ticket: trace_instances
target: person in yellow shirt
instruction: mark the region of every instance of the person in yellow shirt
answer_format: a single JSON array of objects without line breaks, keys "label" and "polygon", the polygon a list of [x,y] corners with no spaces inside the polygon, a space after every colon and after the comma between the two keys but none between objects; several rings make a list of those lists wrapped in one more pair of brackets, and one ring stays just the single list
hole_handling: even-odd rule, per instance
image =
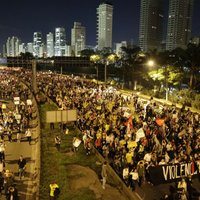
[{"label": "person in yellow shirt", "polygon": [[58,184],[57,184],[54,182],[53,182],[49,185],[50,189],[50,200],[54,200],[58,199],[59,193],[60,193],[59,190],[60,192],[59,188]]},{"label": "person in yellow shirt", "polygon": [[127,152],[126,155],[126,162],[129,164],[132,162],[133,154],[134,153],[129,150],[128,154]]}]

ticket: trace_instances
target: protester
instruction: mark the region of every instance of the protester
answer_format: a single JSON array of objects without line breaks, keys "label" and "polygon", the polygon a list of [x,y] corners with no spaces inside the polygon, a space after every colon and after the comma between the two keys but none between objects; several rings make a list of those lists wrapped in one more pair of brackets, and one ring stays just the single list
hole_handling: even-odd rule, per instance
[{"label": "protester", "polygon": [[58,199],[58,197],[60,193],[59,191],[61,191],[56,188],[59,188],[58,183],[57,185],[55,181],[52,182],[52,184],[51,182],[49,186],[50,190],[50,200],[54,200]]},{"label": "protester", "polygon": [[4,188],[4,179],[2,171],[0,174],[0,197],[2,194],[2,192]]},{"label": "protester", "polygon": [[7,169],[3,175],[4,181],[4,188],[5,194],[7,194],[8,188],[13,185],[15,180],[14,179],[14,175],[11,171]]},{"label": "protester", "polygon": [[105,189],[107,178],[107,161],[104,161],[103,165],[102,166],[101,174],[102,178],[102,188]]},{"label": "protester", "polygon": [[23,178],[25,174],[26,162],[26,161],[23,157],[22,155],[21,155],[18,161],[18,170],[20,181],[22,177]]},{"label": "protester", "polygon": [[5,149],[6,145],[4,141],[2,139],[0,142],[0,160],[5,161]]},{"label": "protester", "polygon": [[6,199],[9,200],[19,200],[18,191],[17,190],[14,186],[10,186],[8,189],[8,190],[6,194]]},{"label": "protester", "polygon": [[[195,164],[200,158],[200,144],[199,146],[200,137],[199,114],[193,113],[189,110],[176,108],[173,106],[164,105],[156,102],[151,97],[146,103],[137,96],[132,95],[128,96],[123,95],[112,87],[101,84],[96,84],[88,81],[82,80],[78,77],[72,77],[68,76],[62,77],[58,80],[58,76],[51,76],[51,85],[46,86],[49,81],[49,76],[44,76],[38,80],[39,89],[46,94],[62,109],[67,109],[76,108],[78,115],[76,123],[77,127],[82,131],[83,135],[84,148],[88,132],[92,133],[94,145],[99,152],[106,158],[107,158],[121,178],[124,166],[129,165],[130,169],[136,168],[139,176],[139,187],[146,178],[150,184],[152,180],[150,176],[150,169],[153,167],[159,167],[160,165],[179,164],[192,161]],[[143,164],[140,166],[141,161]]]},{"label": "protester", "polygon": [[130,187],[132,188],[132,191],[135,191],[136,187],[137,184],[138,186],[139,180],[139,175],[137,171],[137,169],[133,169],[135,170],[131,170],[131,172],[129,174]]},{"label": "protester", "polygon": [[54,140],[55,140],[55,145],[58,151],[60,151],[61,139],[57,134]]},{"label": "protester", "polygon": [[72,146],[73,146],[73,150],[74,152],[78,152],[78,148],[81,143],[81,140],[77,137],[73,137]]},{"label": "protester", "polygon": [[5,165],[5,161],[4,161],[0,159],[0,173],[3,173],[4,171]]},{"label": "protester", "polygon": [[32,130],[31,132],[30,128],[28,128],[25,133],[26,138],[27,136],[27,141],[29,142],[29,146],[31,144],[32,136]]}]

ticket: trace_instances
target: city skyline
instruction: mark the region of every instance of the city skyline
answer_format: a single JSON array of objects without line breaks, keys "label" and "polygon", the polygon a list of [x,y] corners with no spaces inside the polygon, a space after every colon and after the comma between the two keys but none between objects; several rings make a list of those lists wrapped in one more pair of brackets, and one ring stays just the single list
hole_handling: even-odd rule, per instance
[{"label": "city skyline", "polygon": [[[51,2],[44,0],[42,1],[36,0],[31,4],[24,0],[19,1],[21,2],[9,1],[2,2],[2,10],[0,14],[1,19],[0,26],[0,37],[1,53],[2,51],[2,47],[5,43],[8,37],[15,36],[19,37],[25,43],[33,41],[33,32],[42,32],[44,40],[46,37],[46,33],[53,32],[56,27],[64,27],[66,30],[67,42],[71,42],[71,30],[75,21],[81,22],[82,25],[86,27],[86,45],[96,45],[97,22],[96,14],[96,10],[100,3],[105,2],[100,0],[93,1],[89,0],[82,1],[78,0],[75,0],[67,2],[63,0],[58,0],[55,2]],[[127,0],[125,1],[119,0],[108,1],[113,4],[113,44],[124,40],[128,41],[132,40],[134,44],[138,44],[139,28],[140,0]],[[194,0],[194,5],[192,29],[192,36],[200,36],[200,26],[198,20],[200,16],[199,10],[200,6],[200,1]],[[167,18],[168,4],[168,0],[164,0],[165,6],[165,10],[164,15],[166,21]]]}]

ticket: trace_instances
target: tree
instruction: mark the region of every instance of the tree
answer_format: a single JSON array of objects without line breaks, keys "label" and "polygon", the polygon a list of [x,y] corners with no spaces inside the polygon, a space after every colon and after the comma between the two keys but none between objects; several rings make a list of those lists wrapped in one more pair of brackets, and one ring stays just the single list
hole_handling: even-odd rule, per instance
[{"label": "tree", "polygon": [[189,44],[186,50],[186,66],[187,66],[189,70],[190,76],[189,84],[190,88],[191,89],[195,88],[195,86],[197,82],[197,78],[199,77],[200,67],[200,45]]},{"label": "tree", "polygon": [[33,54],[29,52],[23,53],[21,51],[20,56],[21,58],[26,59],[33,59],[34,58]]},{"label": "tree", "polygon": [[119,57],[119,61],[121,68],[123,77],[122,78],[125,83],[129,82],[129,81],[133,82],[135,81],[137,76],[133,76],[138,72],[138,68],[137,67],[139,62],[140,62],[139,58],[140,48],[138,47],[121,47],[122,53],[122,55],[120,59]]},{"label": "tree", "polygon": [[184,78],[185,82],[189,85],[190,89],[194,89],[197,85],[199,76],[200,66],[200,56],[199,58],[200,52],[200,47],[199,45],[189,44],[186,49],[177,48],[172,51],[171,54],[173,55],[173,59],[176,59],[179,63],[181,67],[181,69],[184,74]]},{"label": "tree", "polygon": [[80,52],[80,53],[82,57],[90,57],[90,56],[95,54],[95,51],[92,49],[85,49]]}]

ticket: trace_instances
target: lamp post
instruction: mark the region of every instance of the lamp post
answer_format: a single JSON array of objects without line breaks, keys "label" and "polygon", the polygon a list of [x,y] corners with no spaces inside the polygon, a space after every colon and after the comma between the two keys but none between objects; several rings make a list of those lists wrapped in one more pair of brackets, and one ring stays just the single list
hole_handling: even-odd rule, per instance
[{"label": "lamp post", "polygon": [[168,71],[167,70],[168,66],[166,65],[164,66],[165,72],[165,89],[166,91],[165,96],[165,100],[168,101],[168,95],[169,97],[168,90]]},{"label": "lamp post", "polygon": [[[97,63],[99,62],[100,63],[104,64],[104,80],[106,83],[107,79],[107,65],[108,67],[109,63],[113,63],[115,61],[116,57],[116,55],[112,54],[111,54],[104,58],[101,58],[100,55],[95,54],[90,56],[90,61],[91,61],[96,64]],[[98,79],[99,74],[98,65],[95,66],[97,79]]]},{"label": "lamp post", "polygon": [[[164,74],[165,88],[165,100],[168,101],[169,94],[168,91],[168,72],[167,68],[168,70],[168,65],[164,65]],[[149,60],[147,63],[148,66],[153,67],[155,64],[154,60]]]},{"label": "lamp post", "polygon": [[34,94],[38,93],[37,92],[37,85],[36,78],[37,66],[37,62],[34,58],[32,61],[32,82]]},{"label": "lamp post", "polygon": [[107,56],[104,61],[105,67],[104,76],[104,80],[106,84],[107,81],[107,67],[111,61],[112,64],[115,60],[116,59],[116,55],[112,54],[111,54]]},{"label": "lamp post", "polygon": [[[90,61],[91,61],[95,64],[99,61],[101,60],[99,59],[101,59],[99,55],[95,54],[90,56]],[[98,65],[95,65],[96,72],[96,77],[98,81],[99,74],[98,69]]]},{"label": "lamp post", "polygon": [[109,64],[107,60],[105,60],[105,64],[104,77],[104,81],[106,84],[107,80],[107,65]]}]

